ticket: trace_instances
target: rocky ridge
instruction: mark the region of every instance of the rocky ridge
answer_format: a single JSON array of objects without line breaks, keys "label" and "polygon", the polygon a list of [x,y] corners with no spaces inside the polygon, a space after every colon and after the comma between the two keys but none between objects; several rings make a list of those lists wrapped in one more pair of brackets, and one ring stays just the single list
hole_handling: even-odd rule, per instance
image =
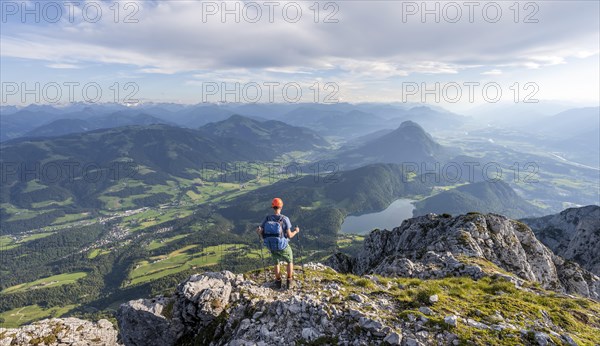
[{"label": "rocky ridge", "polygon": [[[407,346],[430,345],[488,344],[563,345],[591,344],[600,329],[600,304],[587,299],[551,294],[534,286],[517,285],[501,277],[485,276],[478,280],[467,277],[423,280],[402,278],[387,278],[376,275],[357,276],[352,274],[340,274],[323,264],[307,264],[297,290],[279,291],[268,284],[259,284],[263,274],[259,272],[237,275],[227,272],[197,274],[180,284],[173,296],[131,301],[121,306],[118,315],[121,336],[125,345],[333,345],[403,345]],[[587,323],[571,321],[580,314],[585,314]],[[559,308],[563,303],[570,308]]]},{"label": "rocky ridge", "polygon": [[[362,251],[354,258],[349,258],[339,253],[326,263],[341,272],[349,272],[359,275],[369,274],[426,279],[454,276],[467,276],[478,279],[486,275],[502,276],[520,285],[527,281],[538,283],[545,289],[561,293],[576,294],[598,300],[600,299],[600,278],[570,261],[566,261],[553,253],[536,238],[532,230],[524,223],[494,214],[469,213],[465,215],[454,217],[431,214],[406,220],[398,227],[391,230],[374,230],[366,237]],[[489,261],[493,266],[479,266],[476,262],[482,260]]]},{"label": "rocky ridge", "polygon": [[575,261],[584,268],[597,275],[600,275],[600,231],[600,206],[592,205],[579,208],[569,208],[557,214],[545,216],[540,218],[532,218],[521,220],[530,226],[538,239],[552,250],[556,254],[568,260]]},{"label": "rocky ridge", "polygon": [[[465,277],[423,280],[365,275],[340,274],[322,264],[307,264],[298,279],[300,286],[297,290],[278,291],[269,284],[261,284],[262,273],[256,272],[243,275],[228,272],[196,274],[179,285],[174,296],[134,300],[122,305],[119,311],[120,343],[116,338],[116,332],[108,322],[100,321],[96,324],[75,319],[56,319],[43,321],[15,330],[0,330],[0,345],[122,345],[229,345],[364,345],[377,344],[400,345],[436,345],[483,344],[568,345],[591,344],[600,330],[600,304],[579,298],[550,294],[533,286],[518,286],[502,277],[485,276],[478,280]],[[65,320],[70,327],[64,333],[62,325]]]}]

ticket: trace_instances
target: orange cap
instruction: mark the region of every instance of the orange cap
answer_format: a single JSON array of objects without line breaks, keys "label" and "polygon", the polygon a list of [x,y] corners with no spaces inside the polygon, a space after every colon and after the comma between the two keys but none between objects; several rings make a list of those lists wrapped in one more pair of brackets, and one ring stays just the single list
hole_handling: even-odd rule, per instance
[{"label": "orange cap", "polygon": [[272,201],[272,207],[282,207],[283,205],[283,201],[279,198],[274,198]]}]

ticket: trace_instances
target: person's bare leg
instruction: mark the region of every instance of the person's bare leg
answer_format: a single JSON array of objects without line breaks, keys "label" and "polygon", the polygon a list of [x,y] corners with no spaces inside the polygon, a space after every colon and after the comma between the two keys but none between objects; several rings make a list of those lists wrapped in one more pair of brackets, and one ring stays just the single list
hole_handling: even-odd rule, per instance
[{"label": "person's bare leg", "polygon": [[275,264],[274,271],[276,280],[281,280],[281,278],[280,267],[278,263],[276,266]]},{"label": "person's bare leg", "polygon": [[294,271],[293,267],[293,263],[291,262],[287,264],[287,278],[293,278]]}]

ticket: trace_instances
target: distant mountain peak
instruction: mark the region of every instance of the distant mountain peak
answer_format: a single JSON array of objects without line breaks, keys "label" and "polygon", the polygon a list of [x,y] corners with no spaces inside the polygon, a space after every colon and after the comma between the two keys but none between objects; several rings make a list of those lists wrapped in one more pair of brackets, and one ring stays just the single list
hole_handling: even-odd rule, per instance
[{"label": "distant mountain peak", "polygon": [[238,114],[232,114],[230,117],[223,121],[244,120],[254,120],[249,117]]},{"label": "distant mountain peak", "polygon": [[405,120],[407,121],[403,121],[398,128],[399,129],[415,127],[419,129],[424,132],[426,131],[416,122],[409,120]]},{"label": "distant mountain peak", "polygon": [[418,124],[412,121],[404,121],[398,128],[382,136],[370,140],[361,145],[344,152],[337,157],[343,162],[346,162],[351,165],[355,163],[360,164],[379,162],[393,163],[412,162],[427,162],[442,159],[445,155],[445,149],[439,144]]},{"label": "distant mountain peak", "polygon": [[421,144],[426,145],[432,148],[439,148],[440,146],[432,137],[421,125],[416,122],[409,120],[402,122],[397,129],[388,134],[381,137],[380,139],[399,137],[406,139],[418,140]]},{"label": "distant mountain peak", "polygon": [[414,106],[416,107],[412,107],[408,110],[411,111],[416,111],[414,110],[418,111],[425,110],[430,110],[432,109],[426,106]]},{"label": "distant mountain peak", "polygon": [[234,137],[256,143],[261,146],[281,153],[298,150],[311,150],[317,147],[328,146],[329,144],[326,140],[310,129],[290,125],[284,122],[273,120],[262,121],[238,114],[233,114],[225,120],[209,123],[199,128],[199,131],[207,136],[214,137]]}]

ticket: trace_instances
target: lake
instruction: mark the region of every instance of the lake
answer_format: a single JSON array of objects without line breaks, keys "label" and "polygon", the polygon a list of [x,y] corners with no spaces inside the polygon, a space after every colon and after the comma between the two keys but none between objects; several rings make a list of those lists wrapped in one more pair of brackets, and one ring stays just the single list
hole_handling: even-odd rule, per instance
[{"label": "lake", "polygon": [[393,228],[399,226],[402,222],[404,220],[412,217],[412,211],[416,208],[412,205],[413,200],[405,199],[398,199],[393,202],[383,211],[355,216],[347,216],[341,226],[341,233],[367,234],[375,228],[391,230]]}]

